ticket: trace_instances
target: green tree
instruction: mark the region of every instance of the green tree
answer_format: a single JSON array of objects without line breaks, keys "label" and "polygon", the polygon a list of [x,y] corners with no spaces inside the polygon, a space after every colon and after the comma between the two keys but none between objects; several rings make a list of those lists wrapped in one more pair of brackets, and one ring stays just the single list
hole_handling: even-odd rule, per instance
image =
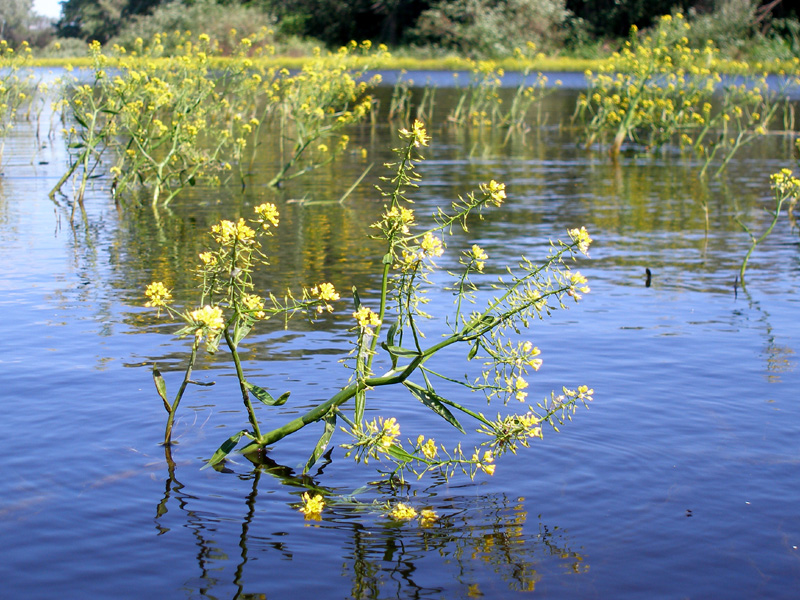
[{"label": "green tree", "polygon": [[67,0],[63,2],[62,17],[57,26],[59,35],[63,37],[77,37],[88,41],[97,40],[104,43],[117,33],[122,25],[132,16],[146,13],[159,4],[161,0]]}]

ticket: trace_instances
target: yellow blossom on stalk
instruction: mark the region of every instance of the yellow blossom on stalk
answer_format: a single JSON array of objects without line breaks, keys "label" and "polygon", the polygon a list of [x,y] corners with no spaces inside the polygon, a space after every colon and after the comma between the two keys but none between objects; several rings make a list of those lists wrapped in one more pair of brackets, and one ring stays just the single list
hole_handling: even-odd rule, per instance
[{"label": "yellow blossom on stalk", "polygon": [[255,235],[255,231],[245,224],[244,219],[240,218],[236,224],[231,221],[224,220],[212,227],[212,233],[216,241],[224,246],[231,245],[236,241],[245,242],[254,240]]},{"label": "yellow blossom on stalk", "polygon": [[476,244],[473,244],[470,253],[468,254],[469,258],[475,261],[475,267],[477,271],[482,272],[485,265],[485,261],[489,258],[486,252]]},{"label": "yellow blossom on stalk", "polygon": [[279,223],[279,212],[275,204],[269,203],[263,203],[254,209],[260,220],[264,230],[267,230],[270,226],[277,227]]},{"label": "yellow blossom on stalk", "polygon": [[313,295],[317,296],[320,300],[327,301],[335,301],[340,299],[340,295],[335,290],[333,284],[329,283],[322,283],[314,287],[311,291]]},{"label": "yellow blossom on stalk", "polygon": [[481,458],[477,449],[472,456],[472,461],[476,464],[477,468],[492,476],[495,472],[494,457],[491,451],[487,450]]},{"label": "yellow blossom on stalk", "polygon": [[380,319],[378,315],[366,306],[363,306],[353,313],[353,317],[358,321],[359,326],[363,329],[380,325]]},{"label": "yellow blossom on stalk", "polygon": [[534,347],[530,341],[526,341],[521,348],[526,358],[526,363],[537,372],[543,363],[542,359],[536,358],[541,352],[538,347]]},{"label": "yellow blossom on stalk", "polygon": [[586,285],[587,279],[579,271],[570,271],[569,275],[570,281],[570,289],[566,292],[577,300],[581,299],[581,293],[588,293],[591,289]]},{"label": "yellow blossom on stalk", "polygon": [[592,240],[592,239],[583,225],[580,229],[572,229],[568,230],[568,234],[573,241],[578,242],[578,250],[585,255],[588,255],[588,250]]},{"label": "yellow blossom on stalk", "polygon": [[441,240],[430,232],[426,232],[420,245],[423,252],[426,256],[433,257],[441,257],[444,251],[443,245]]},{"label": "yellow blossom on stalk", "polygon": [[414,508],[402,503],[397,503],[389,513],[390,517],[396,520],[411,520],[417,516],[417,512]]},{"label": "yellow blossom on stalk", "polygon": [[199,254],[199,257],[203,264],[210,267],[217,264],[217,255],[211,252],[204,252]]},{"label": "yellow blossom on stalk", "polygon": [[171,293],[162,282],[154,282],[146,287],[145,294],[149,300],[145,304],[146,307],[154,307],[159,308],[167,306],[167,304],[172,298]]},{"label": "yellow blossom on stalk", "polygon": [[303,504],[299,509],[300,512],[304,514],[306,519],[313,520],[320,520],[320,516],[325,504],[324,499],[322,495],[317,494],[312,497],[307,491],[302,496]]},{"label": "yellow blossom on stalk", "polygon": [[253,294],[247,294],[242,299],[242,303],[247,310],[257,319],[261,319],[265,318],[266,314],[262,309],[264,308],[264,300],[260,296]]},{"label": "yellow blossom on stalk", "polygon": [[[209,338],[221,331],[224,325],[223,311],[217,306],[206,305],[189,313],[189,317],[195,324],[203,329],[209,329]],[[197,335],[200,339],[202,336],[202,330],[198,328]]]},{"label": "yellow blossom on stalk", "polygon": [[506,197],[505,187],[505,183],[499,183],[492,179],[488,184],[480,184],[480,189],[484,194],[488,195],[491,202],[498,206],[500,206]]},{"label": "yellow blossom on stalk", "polygon": [[428,439],[425,443],[420,446],[424,456],[429,460],[433,460],[436,456],[438,451],[433,439]]},{"label": "yellow blossom on stalk", "polygon": [[374,421],[367,423],[367,429],[374,434],[378,434],[377,443],[383,449],[389,448],[400,434],[400,427],[394,416],[386,420],[379,416],[378,423]]},{"label": "yellow blossom on stalk", "polygon": [[527,388],[529,384],[522,376],[518,376],[514,382],[515,398],[521,402],[523,402],[527,396],[527,392],[522,391]]},{"label": "yellow blossom on stalk", "polygon": [[400,134],[403,139],[413,140],[416,147],[427,146],[431,138],[428,136],[423,123],[416,118],[410,131],[404,128],[399,131]]}]

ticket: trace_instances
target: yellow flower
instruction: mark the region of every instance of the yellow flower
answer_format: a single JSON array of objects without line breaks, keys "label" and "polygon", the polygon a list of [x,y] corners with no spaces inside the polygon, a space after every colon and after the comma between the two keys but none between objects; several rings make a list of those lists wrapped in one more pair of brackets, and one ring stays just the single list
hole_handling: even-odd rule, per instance
[{"label": "yellow flower", "polygon": [[335,301],[340,299],[340,295],[335,290],[333,284],[329,283],[323,283],[311,289],[311,293],[316,296],[321,300],[326,301]]},{"label": "yellow flower", "polygon": [[442,255],[444,251],[443,245],[441,240],[430,232],[426,232],[420,245],[423,252],[426,256],[433,257],[438,257]]},{"label": "yellow flower", "polygon": [[505,188],[505,183],[499,183],[492,179],[488,184],[480,184],[480,190],[489,197],[488,199],[497,206],[500,206],[506,197]]},{"label": "yellow flower", "polygon": [[[223,311],[217,306],[213,306],[207,305],[188,314],[190,319],[198,326],[209,330],[210,335],[218,333],[224,326]],[[202,335],[198,329],[199,337]]]},{"label": "yellow flower", "polygon": [[320,516],[325,504],[324,499],[322,495],[317,494],[312,497],[307,491],[302,496],[303,504],[299,509],[300,512],[304,514],[306,519],[311,520],[320,520]]},{"label": "yellow flower", "polygon": [[417,444],[422,452],[426,459],[433,460],[436,456],[438,451],[434,440],[432,439],[424,440],[424,436],[420,435],[417,439]]},{"label": "yellow flower", "polygon": [[413,141],[415,147],[427,146],[431,138],[428,136],[423,123],[419,120],[415,120],[410,131],[404,128],[399,130],[401,138]]},{"label": "yellow flower", "polygon": [[568,230],[568,233],[573,242],[577,242],[579,251],[585,255],[587,255],[592,239],[583,225],[580,229],[574,229]]},{"label": "yellow flower", "polygon": [[149,300],[145,304],[146,307],[155,307],[159,308],[167,306],[167,304],[172,298],[170,291],[165,286],[162,282],[153,282],[145,289],[145,294]]},{"label": "yellow flower", "polygon": [[468,255],[470,259],[474,261],[475,267],[477,271],[482,272],[485,266],[485,262],[488,258],[488,256],[484,250],[480,248],[477,244],[473,244],[470,252]]},{"label": "yellow flower", "polygon": [[415,509],[403,503],[399,503],[393,507],[393,509],[389,512],[389,516],[396,520],[409,520],[414,518],[418,515]]},{"label": "yellow flower", "polygon": [[199,257],[203,264],[210,267],[216,265],[217,261],[217,257],[214,253],[210,252],[204,252],[199,254]]},{"label": "yellow flower", "polygon": [[378,315],[367,307],[363,306],[353,313],[353,317],[358,321],[359,326],[363,329],[380,325],[380,319]]},{"label": "yellow flower", "polygon": [[277,227],[279,223],[279,212],[276,206],[271,203],[263,203],[254,209],[264,230],[267,230],[271,226]]},{"label": "yellow flower", "polygon": [[231,245],[236,241],[245,242],[254,240],[255,235],[255,231],[246,225],[244,219],[240,218],[238,222],[234,223],[230,221],[224,220],[212,227],[212,233],[216,241],[221,244],[226,246]]},{"label": "yellow flower", "polygon": [[400,427],[394,416],[386,420],[379,416],[378,422],[373,421],[367,424],[367,429],[373,433],[378,435],[377,440],[378,445],[385,449],[392,445],[396,439],[400,434]]},{"label": "yellow flower", "polygon": [[518,376],[514,383],[515,398],[521,402],[524,401],[528,394],[522,390],[526,389],[529,385],[525,379],[519,376]]},{"label": "yellow flower", "polygon": [[242,303],[247,310],[251,313],[251,315],[258,319],[263,319],[266,315],[264,311],[262,310],[264,306],[264,300],[260,296],[253,294],[247,294],[242,299]]}]

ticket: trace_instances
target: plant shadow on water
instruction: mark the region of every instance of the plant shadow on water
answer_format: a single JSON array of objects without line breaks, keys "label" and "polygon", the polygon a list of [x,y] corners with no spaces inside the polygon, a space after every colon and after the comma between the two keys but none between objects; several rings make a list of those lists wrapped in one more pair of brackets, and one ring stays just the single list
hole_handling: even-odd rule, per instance
[{"label": "plant shadow on water", "polygon": [[[220,531],[221,519],[203,509],[204,502],[178,479],[179,467],[173,460],[169,446],[165,450],[168,475],[163,496],[156,508],[155,522],[159,535],[166,535],[176,528],[190,529],[196,548],[198,577],[184,583],[190,597],[265,598],[285,592],[299,582],[264,585],[264,592],[254,591],[263,554],[277,555],[277,560],[302,561],[306,544],[287,531],[263,532],[270,526],[270,492],[276,485],[288,487],[299,504],[301,491],[313,489],[339,499],[321,514],[306,519],[305,526],[313,528],[314,545],[337,545],[334,560],[340,564],[342,579],[323,588],[328,594],[341,596],[349,580],[349,598],[439,598],[446,591],[449,596],[468,597],[534,590],[544,571],[582,573],[590,568],[568,534],[558,527],[530,519],[523,498],[501,493],[471,495],[468,489],[446,489],[444,481],[432,482],[414,494],[417,504],[429,503],[437,514],[435,520],[399,520],[388,517],[381,503],[398,492],[381,483],[370,484],[350,494],[322,487],[315,479],[323,474],[327,460],[313,476],[299,474],[267,457],[252,469],[240,472],[219,466],[218,471],[237,478],[248,491],[240,501],[239,520],[231,509],[224,520],[226,532]],[[317,559],[318,567],[329,569],[326,559]]]}]

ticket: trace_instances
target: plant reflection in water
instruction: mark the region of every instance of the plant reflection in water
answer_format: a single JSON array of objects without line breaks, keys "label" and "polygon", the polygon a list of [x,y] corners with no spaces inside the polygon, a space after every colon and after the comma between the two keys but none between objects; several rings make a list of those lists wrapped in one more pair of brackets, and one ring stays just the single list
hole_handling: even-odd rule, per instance
[{"label": "plant reflection in water", "polygon": [[[170,507],[177,505],[180,510],[179,522],[192,533],[198,550],[196,557],[200,576],[184,584],[192,587],[191,596],[218,597],[223,589],[235,589],[234,598],[267,598],[271,590],[262,590],[258,593],[245,592],[245,571],[249,562],[258,560],[258,553],[278,551],[281,560],[297,560],[300,551],[292,548],[291,536],[264,544],[263,526],[264,506],[258,507],[259,487],[265,474],[275,478],[283,485],[296,488],[294,507],[300,504],[301,493],[310,489],[337,501],[327,505],[319,521],[306,521],[306,526],[344,532],[347,538],[341,548],[342,576],[351,578],[351,598],[399,597],[410,598],[439,597],[446,590],[460,589],[468,598],[484,595],[480,588],[487,577],[481,570],[493,573],[491,584],[494,589],[501,580],[509,591],[532,591],[543,576],[537,570],[537,563],[556,560],[566,572],[583,573],[589,568],[564,531],[540,521],[532,530],[524,499],[501,493],[458,495],[458,486],[446,487],[442,478],[423,489],[412,491],[409,486],[392,486],[387,482],[375,482],[348,495],[339,490],[330,490],[317,485],[311,475],[295,475],[294,470],[265,457],[264,462],[243,473],[235,473],[226,467],[217,467],[251,483],[250,491],[245,497],[238,538],[239,557],[235,560],[233,549],[222,547],[217,517],[200,507],[204,499],[193,494],[178,478],[179,465],[173,460],[170,446],[164,448],[168,471],[164,495],[157,505],[155,523],[159,536],[172,530],[163,523]],[[413,495],[415,506],[430,502],[438,516],[435,521],[398,521],[387,517],[386,507],[408,494]],[[320,462],[315,478],[331,463],[327,455]],[[226,563],[233,569],[230,582],[223,579]],[[430,560],[435,563],[436,583],[431,585]],[[269,496],[262,493],[263,504]]]}]

